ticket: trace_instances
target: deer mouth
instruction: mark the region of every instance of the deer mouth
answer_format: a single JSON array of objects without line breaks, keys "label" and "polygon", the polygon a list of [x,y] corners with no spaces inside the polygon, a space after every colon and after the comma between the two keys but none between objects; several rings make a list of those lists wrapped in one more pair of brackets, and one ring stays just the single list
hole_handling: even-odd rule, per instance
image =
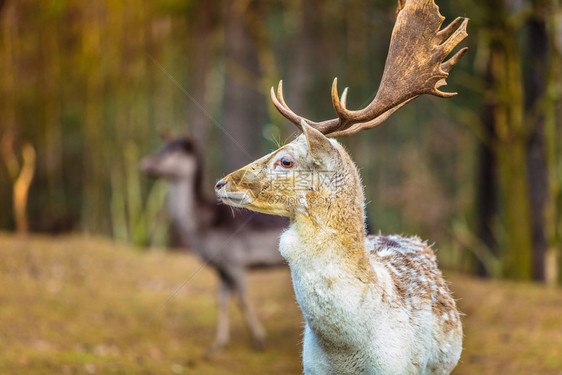
[{"label": "deer mouth", "polygon": [[249,205],[252,201],[251,197],[247,193],[241,192],[232,192],[220,191],[216,193],[220,200],[226,204],[233,206],[243,207]]}]

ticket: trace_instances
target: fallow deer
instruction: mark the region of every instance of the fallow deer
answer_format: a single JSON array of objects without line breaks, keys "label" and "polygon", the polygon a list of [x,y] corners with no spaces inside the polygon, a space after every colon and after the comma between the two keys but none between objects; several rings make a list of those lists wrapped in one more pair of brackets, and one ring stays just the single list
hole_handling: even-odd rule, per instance
[{"label": "fallow deer", "polygon": [[294,113],[283,100],[281,82],[276,96],[272,87],[272,100],[279,111],[303,132],[294,141],[221,179],[215,187],[216,193],[226,204],[264,213],[290,217],[291,225],[281,236],[279,250],[290,266],[296,297],[304,316],[303,366],[305,374],[449,374],[457,364],[462,350],[462,327],[456,305],[438,267],[432,248],[416,237],[386,236],[366,236],[364,226],[364,196],[358,171],[343,147],[332,138],[351,135],[361,130],[377,126],[396,110],[419,95],[427,93],[447,98],[456,94],[440,92],[437,87],[443,86],[450,70],[466,51],[466,47],[444,62],[457,44],[466,37],[467,19],[458,18],[439,32],[443,19],[433,0],[400,0],[383,77],[377,95],[365,109],[353,112],[346,108],[346,89],[339,100],[336,79],[332,87],[332,99],[338,118],[322,122],[309,121]]},{"label": "fallow deer", "polygon": [[277,249],[281,229],[287,226],[287,220],[242,210],[234,216],[231,207],[208,201],[204,198],[201,187],[203,174],[202,162],[194,142],[189,137],[180,137],[167,142],[158,153],[145,157],[141,162],[141,168],[146,174],[167,180],[169,184],[167,205],[173,224],[179,232],[182,244],[191,249],[204,262],[216,271],[220,279],[217,328],[215,340],[209,351],[219,350],[229,342],[228,304],[231,294],[237,293],[240,305],[251,331],[255,346],[260,349],[265,343],[264,330],[258,319],[248,296],[246,281],[246,270],[287,265]]}]

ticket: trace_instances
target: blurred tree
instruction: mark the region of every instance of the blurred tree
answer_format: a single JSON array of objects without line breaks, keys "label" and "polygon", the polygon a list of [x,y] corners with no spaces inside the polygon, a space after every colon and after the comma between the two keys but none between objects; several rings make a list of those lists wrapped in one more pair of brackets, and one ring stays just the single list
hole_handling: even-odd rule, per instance
[{"label": "blurred tree", "polygon": [[252,34],[248,21],[254,17],[258,17],[261,9],[259,1],[255,0],[226,0],[224,34],[225,32],[225,52],[226,74],[225,74],[223,123],[224,127],[223,147],[223,164],[227,171],[234,170],[251,161],[259,155],[261,140],[261,132],[256,129],[264,122],[265,108],[265,98],[261,90],[261,72],[256,41]]},{"label": "blurred tree", "polygon": [[66,198],[64,194],[63,165],[63,131],[61,121],[61,69],[60,34],[58,19],[60,12],[53,4],[42,4],[42,11],[45,12],[44,21],[40,27],[41,31],[38,38],[40,43],[41,69],[40,85],[43,110],[44,137],[41,141],[44,157],[41,161],[47,182],[48,198],[48,208],[54,217],[60,217],[66,212],[67,208]]},{"label": "blurred tree", "polygon": [[84,155],[81,181],[83,192],[82,202],[81,223],[84,230],[94,232],[99,232],[106,228],[101,227],[101,218],[103,214],[104,202],[103,192],[104,186],[102,174],[104,170],[100,149],[104,147],[102,142],[103,136],[103,96],[105,83],[104,74],[102,43],[102,20],[103,4],[96,3],[83,10],[81,25],[81,43],[83,56],[82,60],[85,80],[84,116],[83,121]]},{"label": "blurred tree", "polygon": [[216,36],[219,18],[219,7],[222,2],[212,1],[198,0],[188,15],[188,21],[190,25],[189,32],[189,52],[188,71],[190,79],[189,85],[190,93],[194,100],[187,101],[187,118],[189,127],[193,136],[200,145],[207,144],[207,134],[210,120],[207,110],[210,106],[211,102],[208,88],[212,70],[213,62],[216,57]]},{"label": "blurred tree", "polygon": [[[479,199],[480,208],[480,236],[487,245],[494,246],[489,227],[494,208],[493,185],[495,174],[492,169],[495,160],[497,170],[501,216],[505,225],[505,234],[499,240],[503,246],[505,259],[504,273],[507,277],[526,280],[533,279],[544,280],[545,258],[547,244],[544,220],[548,181],[544,132],[544,96],[547,79],[547,67],[548,55],[555,52],[548,50],[548,37],[546,31],[546,2],[533,0],[531,9],[520,9],[515,5],[502,0],[481,2],[485,15],[484,24],[488,33],[488,72],[486,82],[488,86],[489,102],[484,118],[484,123],[488,129],[489,142],[492,146],[493,156],[483,150],[481,168],[482,174]],[[527,40],[523,45],[513,36],[520,33],[526,25]],[[531,56],[524,60],[525,51]]]},{"label": "blurred tree", "polygon": [[295,52],[294,57],[289,65],[288,75],[291,82],[291,101],[293,109],[298,113],[302,113],[307,110],[307,105],[310,101],[310,96],[309,91],[313,84],[314,75],[312,71],[316,64],[315,63],[319,58],[318,54],[316,53],[320,38],[318,34],[320,29],[320,19],[321,12],[317,0],[302,0],[299,2],[298,17],[298,28],[297,37],[295,41],[296,47],[293,46]]},{"label": "blurred tree", "polygon": [[[159,145],[158,128],[189,129],[204,147],[208,172],[207,194],[212,195],[211,180],[261,155],[264,143],[284,142],[283,136],[294,132],[268,102],[269,87],[283,77],[288,105],[318,121],[334,115],[328,92],[334,75],[350,88],[349,108],[360,108],[371,100],[382,72],[390,34],[396,4],[381,0],[356,0],[328,2],[317,0],[222,0],[99,1],[94,4],[78,0],[0,1],[0,126],[33,145],[38,153],[33,183],[29,188],[28,217],[31,230],[57,231],[79,225],[84,231],[111,235],[118,239],[144,245],[165,235],[163,230],[153,231],[164,189],[136,173],[136,157],[151,152]],[[464,14],[471,18],[469,42],[476,46],[452,74],[450,85],[462,85],[458,97],[447,102],[423,98],[405,107],[378,130],[344,141],[363,171],[367,197],[377,200],[367,206],[377,230],[418,234],[436,241],[448,266],[471,270],[467,255],[454,249],[470,249],[487,265],[479,271],[516,278],[555,279],[562,221],[560,215],[561,151],[557,144],[562,134],[559,124],[560,80],[560,0],[437,1],[444,15]],[[12,178],[5,163],[0,163],[0,202],[8,208],[0,211],[0,228],[14,229],[17,221],[13,208]],[[482,145],[464,128],[453,126],[461,121],[474,129]]]},{"label": "blurred tree", "polygon": [[14,134],[12,130],[7,130],[4,133],[0,143],[0,151],[12,180],[13,188],[13,193],[12,197],[13,203],[13,212],[15,220],[17,233],[21,235],[27,235],[29,231],[29,224],[27,214],[27,209],[29,189],[35,173],[36,153],[32,145],[26,142],[22,145],[21,152],[21,162],[19,161],[14,149],[15,143]]},{"label": "blurred tree", "polygon": [[544,128],[545,148],[544,155],[546,166],[548,183],[544,208],[544,219],[545,225],[544,229],[547,243],[544,274],[546,282],[550,285],[562,284],[562,247],[562,192],[560,188],[562,177],[562,158],[558,152],[561,133],[560,120],[557,121],[556,105],[559,103],[562,90],[562,74],[561,67],[562,41],[560,37],[562,30],[561,22],[562,16],[559,0],[549,0],[543,10],[543,16],[546,20],[546,31],[548,42],[548,62],[546,68],[546,77],[544,99]]},{"label": "blurred tree", "polygon": [[545,100],[548,65],[549,44],[546,26],[546,2],[542,0],[532,0],[533,13],[526,23],[526,43],[528,47],[528,57],[524,61],[525,95],[525,109],[528,114],[528,125],[531,129],[529,138],[527,162],[529,174],[528,176],[532,211],[533,251],[533,275],[535,279],[544,281],[545,275],[545,258],[547,247],[547,243],[545,223],[545,207],[548,189],[548,178],[546,158],[544,121],[545,117],[545,109],[543,104]]},{"label": "blurred tree", "polygon": [[[476,208],[477,234],[481,242],[493,256],[498,256],[497,242],[494,231],[494,220],[496,220],[498,211],[497,196],[497,168],[495,156],[491,148],[489,143],[479,143],[477,186],[476,197]],[[482,111],[482,125],[484,126],[489,138],[494,137],[494,106],[488,103],[484,103]],[[478,266],[477,271],[480,276],[490,276],[488,269],[489,265],[484,264],[481,259],[477,259]],[[484,79],[487,85],[491,85],[492,81],[491,72],[491,65],[488,64]]]}]

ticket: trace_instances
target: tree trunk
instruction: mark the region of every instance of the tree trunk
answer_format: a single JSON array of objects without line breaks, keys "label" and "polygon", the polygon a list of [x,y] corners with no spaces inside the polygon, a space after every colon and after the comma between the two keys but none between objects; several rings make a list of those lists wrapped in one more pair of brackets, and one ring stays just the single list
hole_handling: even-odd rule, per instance
[{"label": "tree trunk", "polygon": [[314,75],[310,73],[314,63],[315,55],[315,47],[318,43],[317,36],[319,12],[318,6],[314,0],[301,0],[301,6],[300,29],[298,36],[297,44],[295,49],[296,53],[294,57],[294,61],[290,62],[291,92],[291,105],[296,113],[304,113],[307,109],[307,100],[313,81]]},{"label": "tree trunk", "polygon": [[88,232],[100,232],[100,226],[103,221],[104,205],[102,178],[100,174],[104,172],[103,161],[99,154],[100,150],[95,148],[102,144],[102,131],[102,102],[104,85],[102,72],[100,67],[101,47],[101,27],[99,17],[99,9],[94,5],[90,8],[91,13],[84,18],[82,41],[85,78],[85,100],[83,132],[84,145],[82,177],[82,205],[81,220],[82,228]]},{"label": "tree trunk", "polygon": [[206,146],[207,136],[207,131],[209,123],[209,117],[208,113],[210,101],[208,96],[207,83],[212,66],[213,48],[213,34],[216,14],[215,11],[216,2],[203,0],[199,2],[195,14],[193,21],[193,27],[191,28],[190,43],[189,79],[190,77],[189,88],[191,93],[196,102],[189,100],[187,117],[188,121],[188,129],[197,142],[202,147]]},{"label": "tree trunk", "polygon": [[53,218],[59,218],[66,213],[66,199],[64,187],[63,172],[63,132],[61,122],[61,71],[59,42],[58,37],[59,33],[58,29],[48,29],[52,24],[45,22],[40,36],[42,47],[43,69],[42,81],[45,132],[44,137],[44,158],[41,162],[41,167],[45,169],[48,186],[49,201],[48,208]]},{"label": "tree trunk", "polygon": [[533,272],[532,257],[533,241],[531,215],[531,207],[528,182],[527,163],[527,131],[524,119],[524,108],[523,85],[521,73],[520,56],[514,37],[514,31],[505,25],[495,30],[497,37],[490,49],[493,79],[493,91],[497,93],[494,111],[494,117],[497,140],[495,146],[495,153],[498,164],[498,173],[503,210],[503,215],[505,226],[505,266],[504,273],[506,277],[521,280],[531,280]]},{"label": "tree trunk", "polygon": [[506,248],[505,267],[505,276],[512,279],[523,280],[531,280],[533,273],[532,238],[531,213],[529,197],[529,190],[527,180],[526,155],[526,143],[521,140],[499,144],[497,148],[497,156],[501,186],[500,190],[503,201],[505,224],[505,244]]},{"label": "tree trunk", "polygon": [[[493,230],[493,222],[498,213],[497,200],[497,182],[496,169],[497,167],[494,153],[490,149],[488,145],[480,144],[479,146],[478,167],[479,165],[476,199],[477,234],[480,240],[489,250],[492,254],[497,255],[497,242]],[[490,108],[485,108],[484,122],[493,132],[493,120],[490,119],[492,113]],[[477,267],[476,271],[479,276],[491,276],[486,272],[486,268],[484,264],[476,258]]]},{"label": "tree trunk", "polygon": [[[527,123],[533,129],[529,139],[527,161],[532,216],[533,238],[533,262],[534,266],[533,275],[534,279],[544,281],[545,257],[547,246],[544,217],[548,182],[546,164],[544,129],[544,116],[539,104],[545,93],[545,82],[547,69],[548,43],[545,20],[540,18],[538,8],[536,14],[528,23],[527,43],[531,60],[527,65],[525,71],[526,91],[525,106],[533,122]],[[532,115],[539,112],[538,116]],[[536,9],[537,1],[534,1]]]},{"label": "tree trunk", "polygon": [[[498,256],[498,243],[493,230],[493,222],[498,214],[498,190],[497,164],[494,152],[491,146],[496,140],[491,138],[489,143],[481,141],[479,147],[476,195],[476,233],[482,244],[486,246],[493,255]],[[494,117],[495,105],[485,101],[481,114],[482,122],[486,129],[487,134],[492,138],[495,133],[495,124]],[[476,265],[476,271],[479,276],[487,277],[492,275],[488,274],[486,265],[475,255],[473,258]],[[491,87],[494,81],[492,69],[492,61],[490,60],[487,65],[484,79],[487,87]]]},{"label": "tree trunk", "polygon": [[557,228],[560,218],[560,207],[557,203],[560,192],[558,170],[560,163],[557,153],[558,140],[556,122],[556,112],[557,92],[556,88],[562,77],[560,63],[561,65],[560,50],[556,47],[557,19],[559,15],[559,0],[551,0],[548,7],[547,28],[547,33],[549,45],[549,52],[544,109],[545,155],[548,177],[548,186],[545,207],[545,230],[548,242],[545,263],[545,280],[548,285],[562,284],[562,274],[560,270],[562,266],[562,259],[560,246],[561,242],[561,234]]},{"label": "tree trunk", "polygon": [[226,72],[224,94],[223,146],[224,164],[227,171],[232,171],[250,162],[256,158],[260,150],[261,130],[261,124],[265,110],[265,103],[264,96],[259,91],[259,82],[260,70],[256,43],[252,36],[247,23],[248,12],[258,12],[258,1],[244,2],[233,0],[227,0],[225,23],[225,42]]}]

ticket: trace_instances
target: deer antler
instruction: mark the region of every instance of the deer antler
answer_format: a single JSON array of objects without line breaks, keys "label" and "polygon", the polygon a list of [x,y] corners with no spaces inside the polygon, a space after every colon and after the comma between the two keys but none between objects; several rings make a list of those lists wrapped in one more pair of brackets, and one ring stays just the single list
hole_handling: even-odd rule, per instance
[{"label": "deer antler", "polygon": [[444,92],[437,89],[445,84],[450,70],[462,57],[468,48],[463,48],[447,61],[442,62],[460,42],[468,35],[466,31],[468,19],[459,17],[442,30],[439,30],[444,19],[433,0],[398,0],[398,5],[395,25],[393,30],[388,54],[382,79],[377,94],[371,103],[363,109],[354,111],[346,109],[347,88],[345,88],[340,99],[338,95],[337,78],[333,81],[331,94],[333,105],[338,117],[335,119],[319,122],[310,121],[294,113],[284,101],[281,80],[279,83],[276,96],[272,86],[271,97],[274,104],[281,114],[301,129],[300,121],[304,120],[328,137],[339,137],[352,135],[362,130],[378,126],[398,109],[419,95],[429,94],[441,97],[450,97],[457,94]]}]

